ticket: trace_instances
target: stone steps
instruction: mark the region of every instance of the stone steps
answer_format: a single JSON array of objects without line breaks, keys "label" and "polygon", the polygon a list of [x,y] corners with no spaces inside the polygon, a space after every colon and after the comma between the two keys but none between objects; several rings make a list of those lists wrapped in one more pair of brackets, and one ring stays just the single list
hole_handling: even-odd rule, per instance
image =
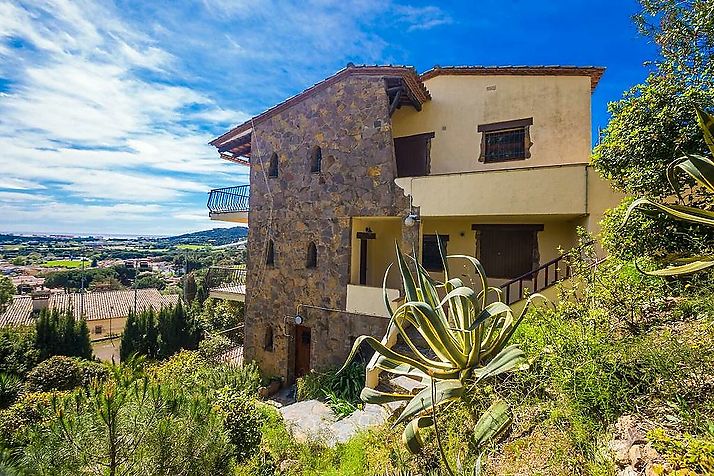
[{"label": "stone steps", "polygon": [[365,404],[363,409],[359,409],[340,421],[329,406],[317,400],[307,400],[284,406],[279,409],[288,429],[296,440],[300,442],[316,442],[332,448],[337,444],[346,442],[358,433],[371,427],[384,424],[392,413],[379,405]]}]

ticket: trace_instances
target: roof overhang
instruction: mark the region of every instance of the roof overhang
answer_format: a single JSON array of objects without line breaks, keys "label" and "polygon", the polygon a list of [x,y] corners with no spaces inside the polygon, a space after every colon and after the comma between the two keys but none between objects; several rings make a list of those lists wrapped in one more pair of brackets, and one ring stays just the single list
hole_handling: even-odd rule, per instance
[{"label": "roof overhang", "polygon": [[589,66],[571,66],[552,65],[548,66],[450,66],[446,67],[436,66],[429,70],[423,73],[420,77],[423,82],[437,76],[446,75],[506,75],[529,76],[589,76],[591,80],[591,92],[595,89],[605,71],[605,67]]},{"label": "roof overhang", "polygon": [[348,66],[333,75],[258,115],[243,123],[211,141],[210,144],[216,147],[223,158],[236,162],[247,164],[251,153],[251,141],[253,128],[258,124],[327,88],[349,76],[359,76],[380,77],[384,79],[390,105],[390,114],[396,109],[406,105],[413,106],[416,110],[421,110],[422,105],[431,98],[430,94],[416,71],[413,67],[399,66],[369,66],[348,64]]}]

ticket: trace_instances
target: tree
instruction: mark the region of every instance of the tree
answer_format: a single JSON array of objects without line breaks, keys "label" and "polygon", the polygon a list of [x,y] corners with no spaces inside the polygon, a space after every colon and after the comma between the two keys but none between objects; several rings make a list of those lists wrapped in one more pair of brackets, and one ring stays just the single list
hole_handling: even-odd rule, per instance
[{"label": "tree", "polygon": [[84,319],[76,320],[72,311],[60,311],[56,309],[41,311],[35,325],[35,345],[39,352],[41,361],[53,355],[60,355],[92,359],[92,351],[88,326]]},{"label": "tree", "polygon": [[122,362],[126,361],[129,357],[138,352],[138,347],[141,337],[141,335],[138,320],[138,316],[132,311],[130,311],[125,324],[124,331],[121,338],[120,351],[120,359]]},{"label": "tree", "polygon": [[36,345],[35,330],[31,328],[12,328],[8,327],[0,330],[0,372],[12,374],[24,377],[40,360],[40,355]]},{"label": "tree", "polygon": [[173,387],[144,380],[125,377],[118,369],[109,383],[80,389],[64,397],[55,397],[56,411],[49,422],[30,428],[29,444],[24,448],[19,460],[21,468],[33,474],[105,474],[111,476],[127,474],[190,474],[201,475],[228,474],[233,448],[223,426],[222,418],[204,395],[187,393]]},{"label": "tree", "polygon": [[[694,112],[696,108],[703,109],[714,101],[714,0],[693,0],[677,2],[669,0],[641,0],[642,11],[633,18],[641,34],[654,42],[660,48],[660,56],[651,64],[652,70],[645,82],[625,92],[622,99],[608,105],[612,117],[594,151],[592,162],[595,168],[617,188],[629,195],[644,196],[654,199],[666,199],[674,194],[665,172],[669,163],[683,154],[700,153],[705,149],[705,143]],[[623,258],[631,258],[630,250],[637,249],[639,254],[665,256],[691,246],[691,242],[710,242],[714,237],[711,231],[696,224],[669,221],[658,215],[641,217],[626,230],[620,230],[625,211],[632,199],[630,199],[606,219],[603,225],[606,246],[611,253]],[[698,206],[703,205],[703,196],[692,194],[687,205]]]},{"label": "tree", "polygon": [[166,286],[166,282],[161,275],[154,273],[151,273],[138,277],[134,284],[135,287],[139,289],[155,288],[161,290],[163,290]]},{"label": "tree", "polygon": [[0,311],[4,310],[6,306],[12,299],[16,291],[14,286],[10,278],[4,276],[0,276]]},{"label": "tree", "polygon": [[181,349],[196,349],[201,336],[200,328],[186,311],[180,301],[176,306],[163,308],[157,313],[152,309],[144,310],[137,316],[130,314],[127,320],[124,333],[122,337],[120,355],[123,360],[136,353],[147,357],[160,359],[169,357]]},{"label": "tree", "polygon": [[187,303],[192,303],[196,299],[197,289],[196,281],[193,273],[188,273],[184,278],[183,288],[184,290],[184,298]]}]

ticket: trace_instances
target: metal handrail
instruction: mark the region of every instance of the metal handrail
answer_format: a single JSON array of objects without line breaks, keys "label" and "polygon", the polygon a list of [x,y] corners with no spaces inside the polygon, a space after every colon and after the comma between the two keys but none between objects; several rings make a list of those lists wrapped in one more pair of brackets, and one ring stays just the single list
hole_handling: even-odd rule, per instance
[{"label": "metal handrail", "polygon": [[[581,252],[587,246],[593,245],[594,241],[588,241],[575,248],[569,252],[559,256],[547,262],[535,269],[515,278],[499,286],[505,298],[505,302],[509,305],[525,298],[523,283],[525,281],[533,281],[533,288],[530,292],[538,292],[557,283],[563,279],[569,279],[572,275],[572,266],[568,260],[569,256],[574,252]],[[518,284],[518,292],[513,300],[511,298],[510,287],[514,284]],[[604,260],[604,257],[595,261],[591,266],[596,266]],[[564,274],[560,273],[560,267],[561,262],[565,263]],[[544,280],[539,282],[540,271],[544,271]]]},{"label": "metal handrail", "polygon": [[249,209],[249,185],[243,185],[239,186],[231,187],[210,190],[207,205],[210,212],[215,213],[247,212]]},{"label": "metal handrail", "polygon": [[[501,285],[500,288],[502,290],[505,302],[509,305],[524,299],[524,281],[533,281],[531,292],[538,292],[557,283],[562,279],[569,279],[572,271],[566,255],[562,255],[547,262],[535,269],[515,278]],[[511,287],[514,283],[518,285],[518,291],[513,297],[511,294]],[[560,268],[561,262],[565,263],[564,274]],[[539,277],[542,271],[544,275],[544,279],[539,282]]]},{"label": "metal handrail", "polygon": [[209,269],[205,279],[207,289],[224,289],[239,286],[246,286],[247,271],[244,267],[230,266],[212,266]]}]

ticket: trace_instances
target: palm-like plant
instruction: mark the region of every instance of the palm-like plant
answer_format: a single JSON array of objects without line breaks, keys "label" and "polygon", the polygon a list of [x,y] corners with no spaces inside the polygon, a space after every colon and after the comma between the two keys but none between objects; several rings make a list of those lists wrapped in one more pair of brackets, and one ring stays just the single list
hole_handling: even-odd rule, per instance
[{"label": "palm-like plant", "polygon": [[[512,309],[504,303],[499,289],[489,287],[485,272],[480,262],[473,257],[464,255],[441,256],[445,278],[443,283],[432,279],[426,270],[412,257],[403,255],[397,244],[397,264],[401,274],[405,297],[405,303],[393,310],[386,292],[387,269],[384,280],[384,301],[391,317],[386,333],[381,341],[369,336],[360,336],[355,342],[344,369],[354,357],[361,344],[366,342],[376,351],[367,367],[367,383],[361,393],[362,400],[368,403],[387,403],[395,401],[408,401],[394,424],[409,421],[403,433],[403,440],[410,452],[419,452],[423,444],[421,431],[436,424],[436,407],[463,398],[474,384],[511,370],[522,362],[525,353],[516,345],[508,345],[510,339],[525,315],[530,302],[540,294],[531,295],[519,316],[515,317]],[[510,409],[506,403],[498,400],[479,419],[474,432],[476,444],[484,443],[504,429],[510,421]],[[415,395],[376,391],[377,379],[370,379],[370,374],[381,371],[407,376],[421,381],[427,386]],[[467,286],[458,278],[449,278],[448,260],[467,260],[474,268],[482,288],[478,292]],[[419,348],[407,332],[408,326],[413,326],[427,344],[431,352]],[[392,348],[400,337],[410,351],[400,352]],[[406,260],[411,260],[415,273],[410,270]],[[496,300],[489,303],[489,297]]]},{"label": "palm-like plant", "polygon": [[[714,194],[714,160],[697,154],[690,154],[673,161],[667,168],[667,178],[675,191],[680,203],[670,204],[661,203],[645,198],[639,198],[630,205],[625,216],[623,226],[627,222],[634,211],[638,211],[647,215],[665,214],[677,220],[714,227],[714,212],[711,208],[714,202],[710,203],[709,209],[687,206],[682,204],[682,195],[680,189],[675,183],[676,174],[683,171],[709,194]],[[647,274],[659,276],[673,276],[691,274],[714,266],[714,253],[669,259],[668,264],[672,265],[665,268],[647,272]],[[706,144],[714,158],[714,117],[703,110],[697,109],[696,113],[699,124],[703,132]]]}]

